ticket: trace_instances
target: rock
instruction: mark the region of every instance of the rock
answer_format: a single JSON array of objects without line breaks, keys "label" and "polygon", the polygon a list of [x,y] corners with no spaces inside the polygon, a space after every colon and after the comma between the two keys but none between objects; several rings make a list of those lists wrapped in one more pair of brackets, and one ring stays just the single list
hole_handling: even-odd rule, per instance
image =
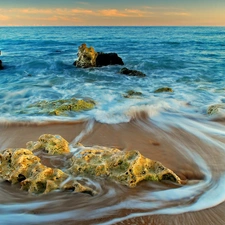
[{"label": "rock", "polygon": [[76,192],[88,193],[92,195],[97,194],[94,190],[79,183],[78,181],[74,180],[74,176],[83,176],[102,177],[129,187],[135,187],[140,181],[171,181],[181,185],[181,179],[172,171],[164,166],[159,162],[146,158],[137,151],[122,151],[118,149],[99,146],[85,147],[80,144],[77,147],[77,151],[67,162],[67,169],[63,171],[57,168],[48,167],[42,164],[40,158],[33,154],[32,150],[41,149],[43,148],[50,154],[65,154],[69,153],[68,142],[59,135],[43,134],[40,137],[38,142],[28,142],[27,145],[31,150],[25,148],[5,149],[0,155],[0,178],[10,182],[13,184],[19,183],[22,189],[35,194],[45,194],[55,190],[72,190]]},{"label": "rock", "polygon": [[139,96],[143,94],[141,92],[137,92],[133,90],[128,90],[126,93],[128,94],[122,95],[126,98],[129,98],[133,96]]},{"label": "rock", "polygon": [[0,70],[3,70],[4,69],[3,64],[1,59],[0,61]]},{"label": "rock", "polygon": [[173,92],[173,89],[168,87],[164,87],[160,88],[154,91],[154,93],[168,92]]},{"label": "rock", "polygon": [[124,65],[124,64],[121,58],[115,53],[106,53],[98,52],[98,55],[96,59],[96,66],[98,67],[112,65]]},{"label": "rock", "polygon": [[69,145],[69,143],[63,138],[60,135],[44,134],[40,136],[38,141],[36,142],[31,141],[26,144],[26,146],[29,150],[34,151],[34,150],[43,149],[49,154],[54,155],[66,154],[70,152]]},{"label": "rock", "polygon": [[135,70],[131,70],[125,67],[123,68],[120,70],[120,74],[128,75],[129,76],[133,76],[144,77],[147,75],[139,71]]},{"label": "rock", "polygon": [[78,58],[75,62],[74,64],[78,67],[87,68],[91,67],[95,67],[96,65],[96,58],[98,54],[94,49],[93,47],[87,47],[86,44],[82,44],[78,49],[78,53],[77,54]]},{"label": "rock", "polygon": [[78,53],[77,54],[78,58],[74,63],[75,66],[83,68],[98,67],[110,65],[114,65],[116,64],[120,65],[124,65],[124,64],[121,58],[115,53],[108,53],[96,52],[93,47],[87,47],[86,44],[82,44],[78,49]]},{"label": "rock", "polygon": [[38,108],[38,113],[47,113],[51,115],[62,115],[66,116],[68,112],[72,111],[77,112],[86,110],[90,110],[94,108],[95,106],[95,102],[92,100],[80,100],[73,98],[71,99],[63,99],[51,101],[41,101],[36,103],[29,106],[29,108]]},{"label": "rock", "polygon": [[75,155],[71,158],[71,167],[68,169],[70,174],[77,175],[98,176],[103,177],[130,187],[134,187],[140,182],[145,180],[148,181],[159,181],[168,180],[180,184],[181,182],[180,178],[173,172],[169,169],[164,166],[159,162],[146,158],[137,151],[120,151],[119,149],[96,146],[92,147],[81,147],[80,152]]},{"label": "rock", "polygon": [[215,105],[210,105],[207,110],[207,114],[211,115],[216,114],[218,114],[220,110],[225,110],[225,104],[213,104]]},{"label": "rock", "polygon": [[8,149],[4,150],[2,154],[0,154],[0,178],[10,182],[13,184],[20,183],[22,189],[34,194],[45,194],[57,189],[64,190],[72,190],[75,192],[79,192],[88,193],[92,195],[96,192],[90,188],[83,185],[73,179],[70,179],[70,176],[61,170],[56,168],[52,168],[45,166],[40,162],[40,158],[34,155],[30,150],[22,148],[18,149]]}]

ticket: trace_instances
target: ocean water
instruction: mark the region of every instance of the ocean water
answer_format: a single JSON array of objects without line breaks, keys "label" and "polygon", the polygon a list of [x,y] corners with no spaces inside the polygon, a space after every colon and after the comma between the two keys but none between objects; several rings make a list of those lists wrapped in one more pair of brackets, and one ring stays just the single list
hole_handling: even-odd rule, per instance
[{"label": "ocean water", "polygon": [[[91,199],[87,197],[73,197],[64,193],[56,193],[39,198],[32,196],[27,197],[27,193],[21,192],[15,193],[13,185],[9,187],[4,183],[0,183],[0,213],[0,219],[6,224],[16,224],[18,220],[23,220],[23,224],[49,224],[68,219],[72,221],[77,220],[79,225],[85,220],[87,224],[115,224],[127,219],[138,218],[151,215],[178,214],[188,212],[198,211],[216,206],[225,201],[224,187],[225,181],[225,169],[224,165],[225,153],[225,136],[224,121],[225,111],[221,108],[216,115],[208,115],[207,110],[210,105],[225,103],[225,27],[0,27],[0,57],[5,69],[0,71],[0,122],[15,122],[19,121],[34,122],[57,121],[78,121],[82,119],[88,120],[87,126],[78,136],[74,137],[74,142],[78,142],[83,137],[94,130],[96,121],[113,127],[117,125],[130,124],[136,127],[136,131],[146,132],[146,136],[155,131],[159,137],[167,142],[188,161],[197,165],[199,171],[204,175],[204,179],[192,180],[186,185],[174,188],[169,188],[159,184],[153,184],[143,185],[135,191],[129,191],[124,187],[102,181],[90,180],[85,177],[84,182],[95,187],[99,194]],[[96,102],[95,108],[89,111],[71,112],[66,116],[54,116],[40,113],[37,109],[29,108],[31,104],[44,100],[48,101],[67,98],[91,99]],[[115,65],[97,68],[76,68],[73,64],[77,57],[77,49],[83,43],[93,46],[97,52],[116,52],[124,61],[124,66]],[[123,66],[146,73],[146,77],[131,77],[118,73]],[[128,90],[139,91],[142,95],[124,98]],[[166,87],[172,88],[174,92],[155,93],[155,89]],[[129,211],[124,215],[114,216],[124,209]],[[219,219],[215,219],[218,225],[223,223]],[[108,216],[112,219],[97,220]],[[198,224],[190,221],[182,224]],[[182,139],[183,131],[188,138]],[[148,122],[158,128],[154,130]],[[151,154],[146,151],[147,157]],[[144,114],[145,118],[139,118]]]},{"label": "ocean water", "polygon": [[[137,111],[145,110],[151,118],[165,112],[190,115],[197,117],[205,116],[208,105],[225,102],[225,82],[224,78],[225,70],[225,45],[224,41],[225,27],[0,27],[0,49],[2,53],[0,57],[6,69],[0,72],[1,77],[0,88],[0,119],[4,121],[25,120],[75,120],[83,118],[93,118],[100,122],[113,123],[128,122]],[[146,74],[146,78],[131,77],[125,76],[118,73],[122,66],[110,66],[88,69],[76,68],[73,64],[77,57],[78,47],[83,43],[94,47],[96,51],[109,52],[116,52],[123,60],[127,68],[139,70]],[[80,113],[72,113],[66,117],[51,117],[47,115],[41,114],[34,110],[24,111],[29,105],[42,100],[54,100],[73,97],[78,98],[92,98],[97,104],[93,110]],[[142,92],[142,96],[129,99],[122,96],[129,90]],[[154,93],[155,90],[162,87],[171,87],[174,93]]]}]

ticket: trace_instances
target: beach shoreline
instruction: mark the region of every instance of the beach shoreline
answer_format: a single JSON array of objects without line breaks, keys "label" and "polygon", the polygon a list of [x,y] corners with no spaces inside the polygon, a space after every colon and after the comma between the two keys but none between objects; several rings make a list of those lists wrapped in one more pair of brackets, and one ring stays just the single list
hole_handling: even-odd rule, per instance
[{"label": "beach shoreline", "polygon": [[[27,141],[36,141],[40,135],[49,133],[52,134],[59,134],[71,143],[77,138],[85,146],[90,146],[97,145],[111,147],[116,147],[122,150],[130,150],[134,149],[139,151],[145,156],[161,162],[166,166],[174,171],[183,180],[190,182],[196,182],[206,179],[196,164],[184,153],[180,152],[176,143],[186,145],[190,148],[198,147],[197,152],[202,155],[206,161],[210,160],[209,152],[211,148],[206,149],[208,144],[181,129],[173,128],[169,131],[164,131],[144,118],[131,121],[130,123],[124,123],[111,125],[99,123],[95,121],[63,122],[27,123],[14,123],[0,124],[0,129],[1,133],[0,140],[0,146],[1,150],[8,148],[15,148],[26,147]],[[148,212],[143,209],[128,209],[124,208],[120,213],[109,216],[104,215],[104,219],[99,218],[80,221],[75,224],[91,224],[139,224],[143,223],[148,224],[193,224],[204,224],[209,225],[213,224],[220,225],[225,218],[223,213],[225,208],[225,202],[214,207],[194,212],[187,212],[176,215],[156,215],[142,216],[142,214],[138,215],[141,212]],[[212,163],[212,168],[213,176],[217,177],[222,168],[214,165],[216,161],[220,166],[223,163],[220,155],[215,153]],[[65,219],[57,223],[55,220],[52,224],[73,224],[77,219]],[[126,190],[127,196],[135,191],[135,189]],[[136,189],[139,193],[145,184],[141,185]],[[15,188],[16,193],[18,188],[12,186],[11,189]],[[127,215],[127,220],[122,218]],[[198,201],[195,198],[190,201]],[[131,217],[129,220],[129,215],[136,215]],[[103,202],[100,207],[104,207]],[[51,220],[49,222],[45,224],[51,224]],[[83,199],[80,195],[78,198]],[[3,194],[0,198],[4,198]],[[85,201],[88,200],[84,196]],[[62,203],[61,207],[65,207]],[[56,211],[60,210],[57,207]],[[202,151],[204,148],[204,155]],[[183,204],[181,200],[180,204]]]}]

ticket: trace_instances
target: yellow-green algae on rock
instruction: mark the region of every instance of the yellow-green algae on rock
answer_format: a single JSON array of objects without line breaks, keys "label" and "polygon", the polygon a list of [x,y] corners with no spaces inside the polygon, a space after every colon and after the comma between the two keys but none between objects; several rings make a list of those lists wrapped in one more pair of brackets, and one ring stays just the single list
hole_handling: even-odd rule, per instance
[{"label": "yellow-green algae on rock", "polygon": [[181,184],[180,178],[172,171],[161,164],[160,162],[149,159],[141,155],[139,151],[122,151],[115,148],[111,148],[96,146],[92,147],[81,147],[81,150],[71,158],[71,166],[69,169],[69,173],[76,175],[86,175],[106,177],[109,179],[130,187],[135,187],[139,182],[144,180],[149,181],[160,181],[167,180]]},{"label": "yellow-green algae on rock", "polygon": [[30,150],[22,148],[16,149],[8,149],[4,150],[0,156],[0,178],[1,178],[10,182],[13,184],[20,183],[21,189],[26,190],[30,193],[39,194],[45,194],[54,190],[60,189],[61,190],[74,190],[74,192],[81,192],[88,193],[92,195],[96,193],[92,189],[81,184],[75,180],[70,179],[70,176],[61,170],[56,168],[51,168],[44,165],[40,163],[40,158],[34,155]]},{"label": "yellow-green algae on rock", "polygon": [[100,146],[86,147],[78,144],[76,153],[68,161],[67,170],[63,171],[57,168],[48,167],[42,164],[40,158],[34,155],[32,151],[35,150],[45,150],[50,155],[65,154],[69,153],[69,146],[67,141],[59,135],[43,134],[36,143],[31,141],[27,143],[27,149],[22,148],[10,149],[10,148],[3,151],[0,155],[0,178],[13,183],[20,183],[22,189],[34,194],[44,194],[56,190],[65,190],[69,189],[78,192],[88,193],[92,195],[96,193],[94,190],[81,184],[74,179],[74,176],[82,176],[103,177],[108,179],[130,187],[135,187],[140,181],[160,181],[167,180],[180,184],[181,182],[180,178],[172,171],[164,166],[159,161],[154,161],[145,157],[138,151],[122,151],[118,149]]},{"label": "yellow-green algae on rock", "polygon": [[90,110],[94,108],[95,106],[95,102],[92,100],[86,100],[73,98],[71,99],[62,99],[50,101],[41,101],[33,104],[28,107],[31,108],[37,108],[39,109],[39,113],[47,113],[51,115],[66,115],[69,111],[80,112],[78,111]]},{"label": "yellow-green algae on rock", "polygon": [[43,149],[48,153],[52,155],[56,155],[69,153],[70,151],[69,147],[69,143],[63,138],[60,135],[44,134],[40,136],[37,142],[31,141],[26,144],[26,146],[29,150],[34,151],[34,150]]}]

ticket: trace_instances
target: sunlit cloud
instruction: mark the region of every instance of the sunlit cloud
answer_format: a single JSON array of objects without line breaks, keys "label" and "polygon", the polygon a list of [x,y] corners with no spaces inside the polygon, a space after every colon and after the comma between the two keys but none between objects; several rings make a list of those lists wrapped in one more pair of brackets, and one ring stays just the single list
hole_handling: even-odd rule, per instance
[{"label": "sunlit cloud", "polygon": [[0,8],[0,26],[15,25],[24,25],[29,26],[42,24],[49,25],[67,25],[71,26],[82,25],[150,25],[195,25],[197,21],[201,25],[216,23],[223,25],[221,21],[225,21],[225,17],[224,13],[209,13],[190,10],[189,11],[184,8],[168,7],[161,7],[141,6],[137,8],[128,7],[126,8],[105,8],[101,9],[95,8],[91,8],[89,3],[84,2],[81,0],[79,3],[86,5],[82,7],[66,8]]}]

